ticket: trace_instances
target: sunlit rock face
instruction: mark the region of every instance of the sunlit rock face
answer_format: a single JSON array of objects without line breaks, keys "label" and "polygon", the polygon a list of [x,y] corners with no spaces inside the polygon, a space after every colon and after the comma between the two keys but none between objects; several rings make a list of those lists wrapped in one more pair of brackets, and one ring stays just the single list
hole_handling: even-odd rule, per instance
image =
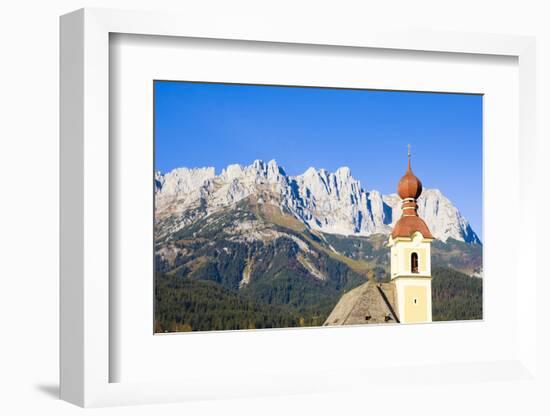
[{"label": "sunlit rock face", "polygon": [[[342,167],[333,172],[322,169],[309,168],[302,175],[290,176],[273,160],[267,163],[256,159],[250,166],[229,165],[217,176],[213,167],[191,169],[183,167],[164,174],[159,172],[155,177],[155,212],[157,223],[166,228],[160,234],[172,233],[198,219],[203,218],[251,196],[255,196],[257,201],[278,206],[283,213],[292,215],[311,229],[331,234],[365,236],[390,233],[393,225],[400,218],[400,199],[396,194],[382,195],[378,191],[364,189],[358,180],[354,179],[349,167]],[[449,199],[436,189],[424,189],[418,201],[418,214],[424,219],[435,238],[444,242],[450,238],[472,244],[481,244],[480,240],[467,221]]]}]

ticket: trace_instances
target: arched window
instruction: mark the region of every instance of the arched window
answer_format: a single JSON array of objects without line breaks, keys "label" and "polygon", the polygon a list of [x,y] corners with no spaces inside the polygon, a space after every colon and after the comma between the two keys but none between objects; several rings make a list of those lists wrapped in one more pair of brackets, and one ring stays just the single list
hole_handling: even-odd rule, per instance
[{"label": "arched window", "polygon": [[411,255],[411,272],[414,273],[419,273],[419,267],[418,258],[418,254],[415,252],[414,251]]}]

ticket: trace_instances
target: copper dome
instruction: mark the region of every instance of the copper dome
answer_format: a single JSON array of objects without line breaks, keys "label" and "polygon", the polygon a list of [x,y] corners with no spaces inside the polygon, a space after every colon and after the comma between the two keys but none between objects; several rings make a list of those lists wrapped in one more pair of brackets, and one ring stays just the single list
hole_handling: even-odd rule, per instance
[{"label": "copper dome", "polygon": [[425,222],[418,216],[417,209],[417,198],[422,194],[422,183],[413,173],[411,168],[410,153],[409,147],[408,158],[408,168],[405,174],[399,181],[397,189],[398,194],[402,200],[402,216],[396,223],[391,234],[393,238],[400,237],[404,237],[411,238],[415,232],[420,232],[424,238],[430,239],[434,238]]},{"label": "copper dome", "polygon": [[397,192],[401,199],[405,199],[410,198],[417,199],[421,195],[422,191],[422,184],[420,180],[414,175],[411,168],[410,160],[409,158],[408,169],[404,176],[400,180],[397,188]]}]

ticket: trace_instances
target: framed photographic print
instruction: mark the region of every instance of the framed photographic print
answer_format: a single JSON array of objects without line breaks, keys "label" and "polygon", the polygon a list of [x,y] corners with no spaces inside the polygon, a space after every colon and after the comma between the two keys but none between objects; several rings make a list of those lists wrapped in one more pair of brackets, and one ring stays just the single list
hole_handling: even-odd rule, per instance
[{"label": "framed photographic print", "polygon": [[[364,90],[355,89],[165,81],[155,80],[154,85],[155,117],[155,333],[393,323],[423,323],[439,321],[482,319],[482,241],[462,212],[467,211],[482,231],[482,95]],[[412,169],[412,159],[424,182],[434,187],[425,189]],[[406,140],[413,142],[415,158],[407,147]],[[445,194],[452,194],[460,209]]]},{"label": "framed photographic print", "polygon": [[[535,239],[534,217],[523,215],[533,184],[528,181],[534,165],[534,42],[531,38],[466,34],[389,33],[373,27],[360,33],[284,28],[244,21],[205,25],[189,16],[87,9],[61,17],[61,244],[61,397],[82,407],[282,394],[369,391],[380,399],[390,394],[382,387],[399,379],[395,389],[409,398],[415,389],[460,382],[473,388],[509,381],[511,387],[536,385],[534,297],[537,274],[531,244]],[[433,409],[454,393],[443,386]],[[516,217],[521,234],[507,227],[510,216]],[[489,396],[498,389],[485,387]]]}]

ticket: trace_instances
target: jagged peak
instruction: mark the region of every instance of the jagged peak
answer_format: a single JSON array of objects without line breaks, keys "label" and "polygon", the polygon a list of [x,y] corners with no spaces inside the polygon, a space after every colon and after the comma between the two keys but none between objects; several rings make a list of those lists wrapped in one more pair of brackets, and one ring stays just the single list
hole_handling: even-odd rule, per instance
[{"label": "jagged peak", "polygon": [[351,170],[350,168],[346,166],[341,166],[343,167],[339,167],[335,172],[335,175],[340,177],[347,178],[351,178]]},{"label": "jagged peak", "polygon": [[302,175],[297,175],[300,176],[310,176],[308,177],[314,176],[318,174],[317,169],[313,167],[309,167]]},{"label": "jagged peak", "polygon": [[233,179],[242,176],[242,175],[244,171],[243,167],[239,164],[231,164],[224,168],[219,176],[230,179]]},{"label": "jagged peak", "polygon": [[264,160],[256,159],[250,166],[256,169],[257,170],[263,170],[265,165],[266,164],[262,161]]},{"label": "jagged peak", "polygon": [[163,195],[166,194],[185,194],[199,188],[211,179],[215,177],[215,167],[192,168],[180,167],[174,169],[168,173],[163,174],[158,170],[155,176],[155,190]]},{"label": "jagged peak", "polygon": [[430,188],[428,189],[424,189],[422,194],[429,195],[431,195],[430,194],[435,196],[444,198],[449,199],[443,195],[443,194],[439,189],[435,188]]},{"label": "jagged peak", "polygon": [[162,172],[161,170],[157,170],[154,174],[158,177],[179,176],[193,175],[202,174],[208,174],[215,175],[215,167],[197,167],[193,168],[183,167],[177,167],[168,172]]},{"label": "jagged peak", "polygon": [[279,165],[275,159],[271,159],[267,164],[268,169],[270,169],[279,172],[285,172],[283,168]]}]

